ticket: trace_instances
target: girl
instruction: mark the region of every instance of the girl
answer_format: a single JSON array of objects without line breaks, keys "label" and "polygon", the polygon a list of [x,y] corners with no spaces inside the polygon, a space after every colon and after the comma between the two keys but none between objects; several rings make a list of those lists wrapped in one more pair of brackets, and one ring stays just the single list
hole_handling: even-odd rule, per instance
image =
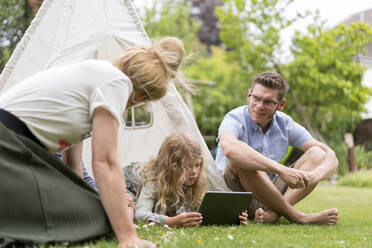
[{"label": "girl", "polygon": [[[10,177],[16,171],[22,175],[25,183],[34,178],[28,173],[30,162],[24,159],[36,157],[43,150],[43,162],[32,162],[32,165],[56,167],[57,162],[53,162],[52,155],[59,151],[66,151],[66,162],[77,174],[82,175],[80,160],[82,148],[81,141],[92,135],[92,166],[102,204],[113,229],[118,239],[119,247],[153,245],[138,238],[128,210],[124,187],[124,180],[117,157],[117,135],[119,123],[123,123],[123,112],[133,105],[142,101],[158,100],[166,94],[169,81],[177,76],[177,71],[184,57],[184,45],[178,38],[166,37],[148,47],[141,46],[125,49],[123,55],[114,64],[101,60],[88,60],[74,64],[53,68],[36,74],[22,81],[3,93],[0,98],[0,135],[4,141],[0,143],[0,170],[4,175],[4,180],[0,180],[0,218],[4,224],[8,221],[17,227],[31,227],[27,232],[32,232],[41,220],[35,222],[32,216],[16,223],[11,217],[12,211],[22,212],[25,207],[20,193],[31,187],[27,185],[16,188],[6,187],[6,176]],[[86,218],[76,213],[80,209],[75,200],[64,199],[60,202],[55,202],[50,206],[41,206],[40,210],[52,208],[54,213],[63,215],[62,209],[69,209],[80,218]],[[38,145],[31,154],[28,148],[22,148],[17,144],[25,138]],[[56,178],[44,171],[44,176],[51,180]],[[16,152],[21,150],[29,155],[21,157]],[[50,190],[49,195],[59,195],[54,191]],[[10,130],[23,137],[19,139]],[[56,208],[59,204],[66,207]],[[61,224],[52,228],[61,228]],[[70,233],[77,233],[72,228]],[[36,203],[40,203],[36,199],[32,199]],[[87,215],[87,222],[91,221]],[[26,225],[28,221],[33,224]]]},{"label": "girl", "polygon": [[[174,133],[166,138],[161,147],[156,158],[152,159],[143,169],[140,173],[144,180],[144,185],[141,191],[136,205],[135,218],[139,220],[154,222],[161,224],[178,227],[185,226],[196,226],[200,225],[202,221],[202,217],[198,210],[206,190],[206,181],[204,173],[204,166],[202,150],[199,144],[190,136],[180,133]],[[239,217],[243,225],[247,225],[247,215],[244,211]]]}]

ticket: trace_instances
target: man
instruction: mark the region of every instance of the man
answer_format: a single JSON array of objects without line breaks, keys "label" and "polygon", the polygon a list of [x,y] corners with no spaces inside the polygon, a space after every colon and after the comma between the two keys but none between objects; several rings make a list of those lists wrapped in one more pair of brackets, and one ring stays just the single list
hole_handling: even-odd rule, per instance
[{"label": "man", "polygon": [[[271,72],[265,72],[254,77],[252,83],[252,87],[248,90],[247,105],[239,107],[227,113],[220,126],[218,139],[220,148],[217,153],[216,163],[220,171],[224,171],[224,178],[228,187],[235,191],[249,191],[253,193],[254,199],[249,209],[249,216],[254,217],[254,223],[274,223],[282,216],[295,223],[304,224],[320,224],[333,225],[337,224],[338,209],[331,209],[311,214],[305,214],[292,207],[311,192],[319,181],[332,175],[337,169],[338,161],[333,151],[326,145],[312,138],[306,129],[295,122],[287,115],[280,111],[284,108],[286,101],[284,97],[289,87],[283,78],[278,74]],[[306,153],[291,167],[282,166],[279,162],[287,152],[289,145],[299,148]]]}]

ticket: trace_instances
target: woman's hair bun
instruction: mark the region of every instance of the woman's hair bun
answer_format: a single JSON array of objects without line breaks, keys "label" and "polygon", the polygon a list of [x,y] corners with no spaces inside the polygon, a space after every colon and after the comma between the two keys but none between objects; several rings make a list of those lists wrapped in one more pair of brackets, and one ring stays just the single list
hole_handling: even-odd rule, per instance
[{"label": "woman's hair bun", "polygon": [[115,63],[116,66],[129,77],[136,92],[146,94],[150,100],[155,100],[159,99],[165,95],[168,89],[168,85],[171,80],[181,87],[190,90],[192,89],[191,84],[189,84],[183,79],[182,74],[177,71],[184,59],[185,51],[182,41],[174,37],[166,37],[154,42],[149,46],[137,46],[125,49],[123,54]]},{"label": "woman's hair bun", "polygon": [[185,53],[183,42],[177,38],[173,37],[165,37],[155,42],[151,45],[151,50],[161,59],[164,64],[166,68],[167,73],[170,78],[176,78],[178,70],[183,61]]}]

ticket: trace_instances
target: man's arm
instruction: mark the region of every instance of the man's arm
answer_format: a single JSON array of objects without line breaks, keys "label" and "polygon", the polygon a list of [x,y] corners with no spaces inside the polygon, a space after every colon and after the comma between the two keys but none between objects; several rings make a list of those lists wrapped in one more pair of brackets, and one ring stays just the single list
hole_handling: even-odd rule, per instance
[{"label": "man's arm", "polygon": [[83,178],[83,171],[81,163],[82,153],[82,149],[83,145],[82,142],[62,153],[63,160],[71,169],[75,171],[76,174]]},{"label": "man's arm", "polygon": [[230,162],[240,168],[240,169],[256,171],[262,171],[271,172],[279,174],[283,166],[277,162],[270,159],[264,156],[252,148],[247,144],[237,139],[233,133],[229,132],[221,133],[220,140],[220,146],[224,154]]},{"label": "man's arm", "polygon": [[329,177],[335,173],[337,169],[338,165],[338,160],[336,156],[334,151],[326,145],[314,139],[310,139],[310,140],[306,142],[298,148],[305,152],[310,148],[315,146],[320,148],[325,152],[325,156],[324,158],[319,165],[313,170],[311,172],[315,178],[316,181],[318,181]]},{"label": "man's arm", "polygon": [[272,172],[277,174],[287,183],[289,187],[294,188],[301,188],[309,186],[309,181],[308,174],[302,171],[284,166],[279,163],[264,156],[255,150],[247,144],[243,142],[238,140],[233,133],[227,132],[220,135],[220,145],[222,150],[224,154],[233,166],[236,166],[240,169],[244,170],[259,171]]}]

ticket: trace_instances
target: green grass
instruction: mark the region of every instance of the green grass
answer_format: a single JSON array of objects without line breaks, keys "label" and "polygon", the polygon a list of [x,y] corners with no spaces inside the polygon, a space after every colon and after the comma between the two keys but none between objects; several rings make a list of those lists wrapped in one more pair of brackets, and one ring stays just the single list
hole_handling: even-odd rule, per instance
[{"label": "green grass", "polygon": [[338,185],[346,186],[363,187],[367,187],[372,188],[372,170],[361,170],[353,173],[348,173],[350,174],[345,175],[338,181]]},{"label": "green grass", "polygon": [[[150,226],[143,223],[137,224],[137,230],[140,237],[154,242],[160,247],[263,247],[372,247],[372,188],[361,188],[337,186],[319,186],[310,196],[296,206],[300,210],[308,213],[336,207],[339,211],[339,223],[335,226],[300,225],[294,224],[290,224],[282,217],[276,225],[258,225],[251,222],[247,227],[241,226],[234,227],[230,226],[224,227],[219,226],[190,228],[168,228],[161,226]],[[89,247],[116,247],[117,243],[115,238],[100,240],[94,243],[86,243],[80,246]]]}]

